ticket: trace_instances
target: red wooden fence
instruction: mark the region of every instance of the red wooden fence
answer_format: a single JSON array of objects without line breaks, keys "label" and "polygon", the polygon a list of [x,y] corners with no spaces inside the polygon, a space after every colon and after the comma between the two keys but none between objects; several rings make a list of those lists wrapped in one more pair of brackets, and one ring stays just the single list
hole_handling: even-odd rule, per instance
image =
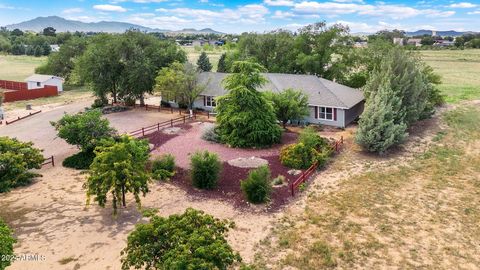
[{"label": "red wooden fence", "polygon": [[4,80],[0,80],[0,88],[7,89],[4,93],[4,102],[10,102],[22,100],[27,100],[34,99],[42,97],[47,97],[54,96],[58,95],[58,90],[56,86],[45,85],[43,88],[33,89],[28,89],[27,83],[23,82],[8,81]]},{"label": "red wooden fence", "polygon": [[50,164],[52,164],[52,166],[55,166],[54,156],[52,155],[51,157],[44,159],[44,163],[41,165],[44,166]]}]

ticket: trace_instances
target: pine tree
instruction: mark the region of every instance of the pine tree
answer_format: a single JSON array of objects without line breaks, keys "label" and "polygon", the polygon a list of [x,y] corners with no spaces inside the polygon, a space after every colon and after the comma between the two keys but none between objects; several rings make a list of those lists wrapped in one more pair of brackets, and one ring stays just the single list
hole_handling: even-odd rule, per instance
[{"label": "pine tree", "polygon": [[216,107],[217,115],[216,119],[218,124],[216,131],[219,136],[221,141],[234,147],[262,147],[269,146],[280,141],[281,135],[281,129],[278,125],[273,107],[266,99],[262,93],[256,90],[264,84],[267,80],[259,73],[266,70],[261,65],[244,61],[234,62],[232,68],[233,74],[225,78],[224,83],[225,88],[229,90],[228,94],[218,98]]},{"label": "pine tree", "polygon": [[404,122],[404,118],[405,114],[402,108],[401,100],[396,94],[392,88],[390,80],[394,76],[391,69],[383,65],[381,71],[376,71],[369,82],[364,89],[371,92],[367,100],[364,111],[360,118],[359,125],[356,135],[356,142],[368,151],[372,152],[383,153],[389,148],[394,145],[401,143],[407,135],[406,131],[407,126]]},{"label": "pine tree", "polygon": [[217,72],[221,73],[225,73],[227,72],[226,61],[225,63],[226,59],[226,53],[223,53],[220,58],[218,64],[217,68]]},{"label": "pine tree", "polygon": [[212,67],[212,66],[206,53],[204,52],[202,52],[197,62],[197,65],[200,70],[204,72],[208,72],[211,71]]}]

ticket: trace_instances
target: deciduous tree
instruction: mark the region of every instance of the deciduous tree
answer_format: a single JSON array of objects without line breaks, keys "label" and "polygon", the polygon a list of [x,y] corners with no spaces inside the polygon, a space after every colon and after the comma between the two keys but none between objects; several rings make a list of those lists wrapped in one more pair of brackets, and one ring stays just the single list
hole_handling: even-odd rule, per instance
[{"label": "deciduous tree", "polygon": [[85,185],[87,192],[87,205],[90,201],[92,195],[100,206],[104,207],[108,199],[108,194],[111,194],[112,203],[114,210],[114,216],[117,213],[118,203],[126,207],[126,193],[132,193],[138,206],[141,206],[140,194],[146,195],[149,191],[148,184],[150,177],[146,170],[146,167],[149,156],[149,148],[147,140],[138,140],[125,135],[116,140],[103,140],[101,145],[97,146],[95,150],[96,157],[90,167],[90,175]]},{"label": "deciduous tree", "polygon": [[127,246],[122,252],[122,269],[126,270],[131,268],[140,269],[217,269],[222,270],[226,269],[235,262],[241,261],[239,254],[233,251],[226,239],[226,234],[229,229],[233,227],[233,223],[226,220],[220,220],[202,212],[194,209],[189,208],[181,215],[175,214],[166,218],[155,215],[151,217],[150,222],[143,224],[137,224],[135,230],[130,233]]},{"label": "deciduous tree", "polygon": [[284,129],[289,120],[300,120],[309,115],[308,106],[308,97],[301,90],[287,89],[281,92],[277,93],[271,92],[266,92],[266,96],[268,100],[272,102],[274,110],[278,120],[282,122]]}]

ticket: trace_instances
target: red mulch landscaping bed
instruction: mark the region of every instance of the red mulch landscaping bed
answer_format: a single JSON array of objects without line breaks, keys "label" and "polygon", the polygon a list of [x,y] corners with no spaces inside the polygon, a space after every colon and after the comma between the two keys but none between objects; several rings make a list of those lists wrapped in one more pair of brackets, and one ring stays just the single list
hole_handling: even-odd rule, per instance
[{"label": "red mulch landscaping bed", "polygon": [[[245,199],[244,195],[240,187],[240,181],[246,178],[250,169],[231,166],[227,162],[223,162],[223,168],[218,185],[214,190],[201,190],[193,187],[187,170],[181,168],[177,168],[177,174],[170,180],[172,184],[180,186],[183,189],[190,195],[201,198],[217,199],[233,203],[236,208],[248,208],[249,204]],[[271,212],[279,210],[284,205],[292,198],[289,189],[289,185],[285,185],[278,187],[273,187],[273,189],[270,202],[267,205],[267,211]],[[289,169],[281,164],[277,156],[272,156],[266,157],[264,156],[260,158],[268,160],[272,178],[282,175],[285,176],[289,184],[294,181],[297,177],[287,173]]]},{"label": "red mulch landscaping bed", "polygon": [[154,149],[156,149],[170,140],[178,136],[182,135],[184,132],[189,130],[192,126],[189,124],[179,124],[181,125],[176,125],[173,127],[177,127],[182,129],[179,133],[175,134],[167,134],[163,132],[162,131],[162,130],[158,131],[148,134],[143,137],[140,138],[143,139],[148,139],[149,142],[154,145]]}]

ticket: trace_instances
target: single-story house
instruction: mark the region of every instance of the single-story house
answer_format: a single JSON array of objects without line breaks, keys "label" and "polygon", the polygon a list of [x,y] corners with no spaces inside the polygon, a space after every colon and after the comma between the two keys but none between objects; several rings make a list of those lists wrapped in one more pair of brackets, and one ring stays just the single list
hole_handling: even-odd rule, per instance
[{"label": "single-story house", "polygon": [[423,40],[419,38],[409,38],[407,41],[407,45],[416,45],[414,46],[418,47],[422,46],[421,41]]},{"label": "single-story house", "polygon": [[59,93],[63,91],[63,84],[64,80],[63,78],[51,75],[48,75],[34,74],[25,79],[26,83],[27,81],[28,89],[30,90],[42,88],[46,85],[52,86],[56,86]]},{"label": "single-story house", "polygon": [[[313,75],[266,73],[262,74],[268,81],[259,91],[265,91],[280,92],[289,88],[301,90],[308,96],[310,115],[303,120],[313,123],[338,127],[345,127],[360,116],[363,111],[364,105],[364,99],[363,92]],[[222,84],[223,79],[230,74],[224,73],[204,72],[200,74],[199,82],[207,85],[206,88],[195,102],[193,107],[209,111],[212,111],[216,107],[215,98],[226,94],[227,93]]]}]

